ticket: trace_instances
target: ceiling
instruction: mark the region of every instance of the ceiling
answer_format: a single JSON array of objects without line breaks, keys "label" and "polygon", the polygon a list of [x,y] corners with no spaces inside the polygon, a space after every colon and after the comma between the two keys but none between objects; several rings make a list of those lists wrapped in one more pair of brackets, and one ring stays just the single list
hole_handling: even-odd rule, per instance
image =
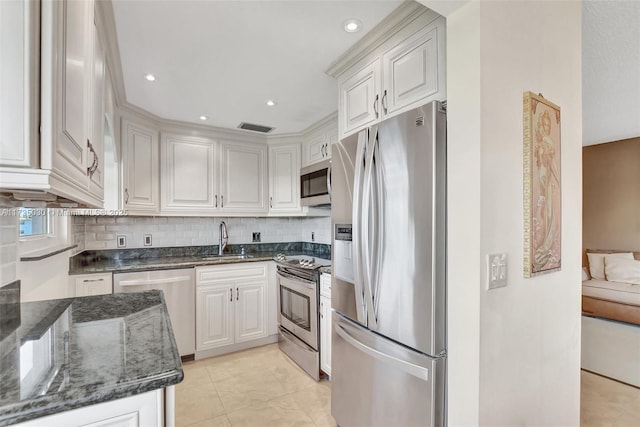
[{"label": "ceiling", "polygon": [[597,1],[590,0],[582,2],[583,22],[582,34],[583,124],[583,145],[589,145],[636,137],[640,137],[640,1]]},{"label": "ceiling", "polygon": [[[399,5],[401,1],[382,0],[372,1],[175,1],[112,0],[127,101],[162,118],[235,129],[242,121],[276,128],[271,134],[289,133],[302,131],[337,110],[338,91],[336,81],[324,73],[329,65]],[[348,33],[343,29],[344,21],[353,17],[363,23],[360,32]],[[158,81],[149,82],[144,79],[146,73],[157,74]],[[268,99],[274,99],[278,104],[271,108],[265,104]],[[205,123],[199,119],[202,114],[209,118]]]},{"label": "ceiling", "polygon": [[[337,110],[337,86],[335,81],[324,73],[330,64],[399,5],[401,1],[384,0],[330,1],[324,0],[254,1],[112,0],[124,77],[127,101],[163,118],[235,129],[242,121],[275,127],[273,134],[299,132]],[[582,58],[583,62],[583,145],[589,145],[640,136],[640,1],[624,0],[605,1],[587,0],[583,4]],[[347,33],[342,28],[343,22],[351,17],[363,21],[363,28],[358,33]],[[465,1],[420,1],[442,13],[442,5],[464,5]],[[152,84],[144,80],[144,74],[153,72],[160,78]],[[278,106],[266,107],[266,99],[276,99]],[[198,119],[201,114],[210,117],[205,123]]]}]

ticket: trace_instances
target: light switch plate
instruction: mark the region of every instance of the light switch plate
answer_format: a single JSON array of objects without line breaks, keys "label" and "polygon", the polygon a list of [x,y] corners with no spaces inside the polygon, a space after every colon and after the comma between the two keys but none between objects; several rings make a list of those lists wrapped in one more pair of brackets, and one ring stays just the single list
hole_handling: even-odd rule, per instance
[{"label": "light switch plate", "polygon": [[125,248],[126,246],[126,236],[124,235],[117,235],[117,247],[120,248]]},{"label": "light switch plate", "polygon": [[152,244],[152,235],[150,234],[145,234],[144,237],[144,246],[151,246]]},{"label": "light switch plate", "polygon": [[492,289],[507,286],[507,254],[505,253],[487,254],[487,289]]}]

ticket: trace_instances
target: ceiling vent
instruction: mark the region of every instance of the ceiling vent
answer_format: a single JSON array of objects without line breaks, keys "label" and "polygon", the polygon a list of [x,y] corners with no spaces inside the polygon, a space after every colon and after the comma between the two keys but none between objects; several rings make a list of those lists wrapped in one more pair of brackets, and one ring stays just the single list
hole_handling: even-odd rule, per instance
[{"label": "ceiling vent", "polygon": [[263,133],[268,133],[275,129],[274,127],[270,127],[266,126],[243,122],[238,125],[239,130],[240,129],[249,130],[251,131]]}]

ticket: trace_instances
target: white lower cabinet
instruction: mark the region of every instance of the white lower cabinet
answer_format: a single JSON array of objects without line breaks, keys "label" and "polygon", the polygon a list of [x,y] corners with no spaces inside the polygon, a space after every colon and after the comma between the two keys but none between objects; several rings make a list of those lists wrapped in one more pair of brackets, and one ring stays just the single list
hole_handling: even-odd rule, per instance
[{"label": "white lower cabinet", "polygon": [[165,419],[165,412],[173,415],[173,408],[168,408],[175,403],[167,401],[165,406],[164,388],[132,396],[71,410],[39,418],[15,425],[19,427],[122,427],[160,427],[173,425],[173,420]]},{"label": "white lower cabinet", "polygon": [[72,291],[71,294],[77,297],[111,294],[113,293],[112,282],[112,273],[107,273],[103,274],[71,275],[70,277]]},{"label": "white lower cabinet", "polygon": [[[271,319],[268,310],[272,309],[270,301],[273,301],[269,263],[249,263],[202,267],[196,268],[196,358],[206,357],[253,346],[265,344],[262,340],[271,334]],[[223,349],[222,351],[211,351]]]},{"label": "white lower cabinet", "polygon": [[320,286],[320,360],[320,367],[323,372],[328,375],[331,375],[331,335],[332,331],[331,318],[331,275],[325,273],[321,275]]}]

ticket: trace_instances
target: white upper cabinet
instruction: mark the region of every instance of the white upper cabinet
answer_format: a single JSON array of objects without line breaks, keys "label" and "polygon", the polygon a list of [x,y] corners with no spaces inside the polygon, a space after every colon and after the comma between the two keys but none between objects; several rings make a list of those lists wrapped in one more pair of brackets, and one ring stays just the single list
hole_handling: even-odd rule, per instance
[{"label": "white upper cabinet", "polygon": [[60,56],[56,79],[58,94],[54,111],[54,144],[53,167],[63,176],[73,183],[87,182],[87,159],[92,137],[89,132],[92,127],[88,123],[91,118],[90,112],[92,68],[91,57],[93,34],[93,1],[64,1],[59,3],[57,32],[58,40],[57,52]]},{"label": "white upper cabinet", "polygon": [[[4,190],[33,190],[44,191],[88,207],[103,207],[103,175],[100,165],[103,155],[103,133],[95,126],[103,127],[105,63],[103,46],[96,33],[93,1],[11,1],[0,1],[0,51],[1,63],[0,132],[2,152],[0,156],[0,187]],[[30,198],[38,199],[38,193],[31,193]]]},{"label": "white upper cabinet", "polygon": [[444,58],[438,57],[444,53],[444,20],[440,19],[420,31],[382,56],[382,67],[384,79],[384,89],[381,100],[382,113],[386,116],[401,112],[427,98],[439,95],[439,91],[443,91],[443,85],[439,83],[438,76],[444,76]]},{"label": "white upper cabinet", "polygon": [[104,198],[104,162],[105,158],[104,154],[105,122],[105,104],[106,68],[104,46],[95,26],[93,26],[94,40],[93,75],[92,110],[93,136],[91,143],[88,171],[90,180],[89,183],[91,194],[100,199]]},{"label": "white upper cabinet", "polygon": [[38,144],[39,108],[38,79],[39,75],[38,47],[39,35],[39,3],[34,1],[13,0],[0,2],[0,165],[18,167],[37,167]]},{"label": "white upper cabinet", "polygon": [[[339,135],[341,139],[375,123],[434,100],[444,101],[446,97],[445,74],[445,19],[420,5],[407,3],[404,7],[408,15],[404,17],[397,15],[393,19],[404,19],[404,24],[395,26],[401,29],[392,34],[371,35],[368,46],[380,46],[364,52],[356,51],[347,52],[333,71],[338,79],[339,91]],[[394,28],[393,24],[383,28]],[[353,62],[349,62],[349,58],[356,58]]]},{"label": "white upper cabinet", "polygon": [[324,160],[329,160],[331,157],[331,146],[337,142],[338,134],[338,125],[337,114],[324,119],[305,131],[303,139],[303,155],[302,168]]},{"label": "white upper cabinet", "polygon": [[344,78],[339,80],[340,94],[340,121],[342,129],[342,133],[346,135],[356,130],[363,128],[376,122],[380,117],[380,90],[381,86],[380,77],[380,60],[378,59],[366,65],[352,74],[345,75]]},{"label": "white upper cabinet", "polygon": [[162,211],[186,212],[190,211],[203,212],[218,210],[218,202],[215,161],[216,157],[217,142],[209,139],[167,134],[162,134],[162,159],[161,178],[162,198]]},{"label": "white upper cabinet", "polygon": [[123,185],[124,208],[133,213],[157,213],[159,209],[159,155],[158,130],[128,121],[123,121],[122,130],[124,180]]},{"label": "white upper cabinet", "polygon": [[220,210],[230,212],[255,213],[267,213],[267,208],[267,149],[266,145],[221,141],[220,146],[220,168],[221,172],[220,185]]},{"label": "white upper cabinet", "polygon": [[300,144],[298,143],[269,146],[269,214],[301,213],[299,186],[300,162]]}]

